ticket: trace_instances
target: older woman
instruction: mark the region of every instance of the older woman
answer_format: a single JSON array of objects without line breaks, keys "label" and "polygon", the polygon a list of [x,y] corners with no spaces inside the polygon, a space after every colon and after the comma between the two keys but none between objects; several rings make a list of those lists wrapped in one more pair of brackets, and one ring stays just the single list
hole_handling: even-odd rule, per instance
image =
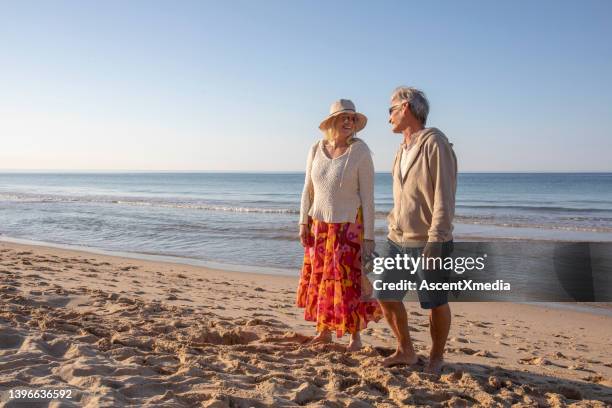
[{"label": "older woman", "polygon": [[322,121],[319,128],[324,134],[324,138],[313,145],[308,156],[304,189],[302,194],[300,220],[300,240],[305,249],[304,261],[297,293],[297,306],[305,308],[305,320],[316,322],[317,335],[311,343],[327,343],[332,341],[332,330],[338,338],[350,332],[349,352],[361,349],[360,331],[367,326],[368,321],[381,319],[382,313],[376,301],[361,301],[361,256],[370,256],[374,249],[374,199],[373,195],[374,169],[369,147],[354,135],[365,127],[367,120],[366,116],[356,111],[353,103],[349,100],[341,99],[331,105],[329,116]]}]

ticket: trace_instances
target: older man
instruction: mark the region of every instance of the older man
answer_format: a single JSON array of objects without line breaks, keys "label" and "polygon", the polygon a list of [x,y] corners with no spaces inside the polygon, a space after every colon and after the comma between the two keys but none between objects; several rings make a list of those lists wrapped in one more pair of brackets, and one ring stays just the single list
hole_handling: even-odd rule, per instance
[{"label": "older man", "polygon": [[[394,206],[388,217],[389,227],[388,239],[380,255],[393,258],[407,255],[413,257],[447,257],[452,250],[452,236],[457,176],[456,156],[446,136],[438,129],[425,127],[429,110],[429,104],[423,92],[411,87],[399,87],[392,93],[389,122],[394,133],[403,134],[403,140],[395,158],[392,171]],[[421,307],[430,310],[429,320],[432,342],[427,371],[438,374],[442,369],[444,350],[450,327],[451,315],[446,291],[418,291]],[[383,361],[383,365],[413,364],[418,361],[409,333],[406,310],[401,300],[407,292],[377,293],[386,318],[398,341],[396,352]],[[447,281],[449,271],[418,269],[413,276],[419,288],[422,281],[433,282]],[[394,276],[408,278],[406,271],[396,271]]]}]

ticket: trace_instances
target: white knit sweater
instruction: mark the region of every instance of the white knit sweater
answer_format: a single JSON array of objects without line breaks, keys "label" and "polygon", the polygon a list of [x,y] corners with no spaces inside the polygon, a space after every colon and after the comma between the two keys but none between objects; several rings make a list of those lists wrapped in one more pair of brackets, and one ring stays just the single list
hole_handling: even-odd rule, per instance
[{"label": "white knit sweater", "polygon": [[306,224],[309,216],[315,219],[330,223],[355,222],[359,207],[362,206],[364,225],[364,239],[374,240],[374,168],[369,148],[361,139],[356,139],[343,155],[331,160],[323,149],[323,143],[317,142],[310,149],[307,162],[305,181],[301,202],[300,224]]}]

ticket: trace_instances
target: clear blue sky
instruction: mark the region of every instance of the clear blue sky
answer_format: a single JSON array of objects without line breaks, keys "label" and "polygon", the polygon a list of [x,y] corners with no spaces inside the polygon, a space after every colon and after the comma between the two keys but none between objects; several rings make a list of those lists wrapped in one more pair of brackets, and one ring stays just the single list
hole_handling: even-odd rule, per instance
[{"label": "clear blue sky", "polygon": [[400,84],[423,88],[432,103],[429,124],[443,130],[455,145],[461,171],[612,171],[612,1],[464,1],[386,1],[380,2],[242,1],[227,2],[111,1],[0,1],[0,169],[195,170],[300,171],[305,165],[307,148],[321,135],[316,127],[336,98],[351,98],[370,121],[361,135],[373,149],[377,171],[388,171],[400,136],[390,133],[386,112],[391,91]]}]

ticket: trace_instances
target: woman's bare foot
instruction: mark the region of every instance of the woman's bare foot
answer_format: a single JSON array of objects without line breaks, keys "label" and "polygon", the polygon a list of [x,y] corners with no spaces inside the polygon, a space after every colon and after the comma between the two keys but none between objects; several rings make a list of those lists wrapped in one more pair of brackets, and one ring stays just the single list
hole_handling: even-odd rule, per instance
[{"label": "woman's bare foot", "polygon": [[328,344],[332,342],[332,335],[331,331],[327,330],[324,330],[319,333],[311,340],[307,343],[310,345],[323,344]]},{"label": "woman's bare foot", "polygon": [[386,367],[391,367],[397,365],[415,365],[418,361],[418,356],[414,352],[410,352],[400,351],[399,348],[396,352],[382,360],[382,365]]},{"label": "woman's bare foot", "polygon": [[443,366],[444,366],[444,359],[440,357],[435,357],[433,358],[430,356],[429,362],[426,368],[425,367],[425,372],[432,374],[438,375],[441,374]]},{"label": "woman's bare foot", "polygon": [[360,334],[361,333],[357,332],[353,334],[352,334],[348,345],[346,348],[347,351],[352,352],[359,351],[363,346],[361,340]]}]

